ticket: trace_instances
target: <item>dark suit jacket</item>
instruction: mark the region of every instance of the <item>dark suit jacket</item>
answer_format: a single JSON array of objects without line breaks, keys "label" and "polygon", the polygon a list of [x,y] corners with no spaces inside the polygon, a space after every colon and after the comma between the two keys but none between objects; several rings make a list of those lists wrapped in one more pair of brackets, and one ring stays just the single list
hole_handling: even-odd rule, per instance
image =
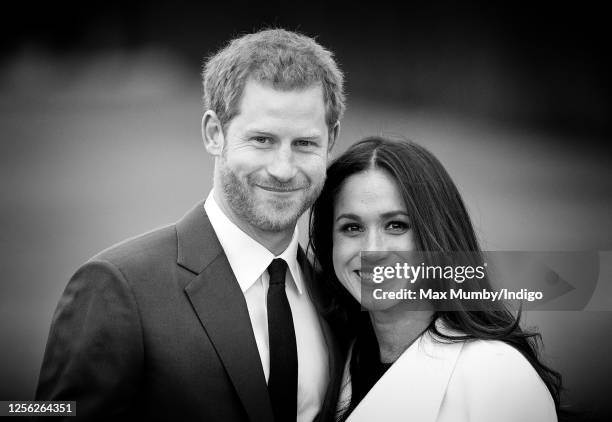
[{"label": "dark suit jacket", "polygon": [[[154,420],[243,421],[272,421],[273,417],[265,380],[244,297],[201,202],[176,224],[151,232],[106,250],[91,259],[78,270],[69,282],[55,312],[45,353],[36,395],[36,400],[77,400],[77,418],[87,420],[139,419]],[[327,420],[333,417],[343,363],[327,323],[320,319],[328,346],[331,381],[319,419]],[[298,258],[315,305],[320,302],[309,263],[300,247]]]}]

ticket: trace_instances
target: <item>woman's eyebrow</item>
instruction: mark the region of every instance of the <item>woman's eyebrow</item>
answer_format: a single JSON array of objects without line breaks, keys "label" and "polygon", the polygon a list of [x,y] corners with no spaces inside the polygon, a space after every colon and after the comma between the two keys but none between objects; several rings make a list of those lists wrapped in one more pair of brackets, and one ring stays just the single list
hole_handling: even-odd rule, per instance
[{"label": "woman's eyebrow", "polygon": [[409,217],[406,211],[400,210],[395,210],[397,211],[392,211],[384,213],[381,216],[386,219],[387,218],[393,217],[398,215],[402,215],[408,217]]},{"label": "woman's eyebrow", "polygon": [[359,216],[355,215],[357,214],[347,213],[343,213],[338,216],[335,221],[337,221],[343,218],[351,219],[356,220],[360,220]]},{"label": "woman's eyebrow", "polygon": [[[400,215],[407,217],[409,217],[406,211],[400,210],[396,210],[392,211],[386,212],[380,215],[384,219],[385,219]],[[355,220],[361,220],[361,219],[357,214],[349,213],[343,213],[338,216],[335,221],[337,221],[343,218],[345,218]]]}]

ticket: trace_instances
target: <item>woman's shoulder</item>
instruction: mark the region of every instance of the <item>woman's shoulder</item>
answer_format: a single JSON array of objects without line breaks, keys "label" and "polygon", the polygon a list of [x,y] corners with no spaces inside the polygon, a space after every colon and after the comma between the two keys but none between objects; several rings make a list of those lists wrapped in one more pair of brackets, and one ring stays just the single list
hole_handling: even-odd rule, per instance
[{"label": "woman's shoulder", "polygon": [[513,373],[517,370],[537,375],[536,371],[531,365],[525,356],[512,346],[507,343],[500,340],[489,340],[475,339],[466,341],[459,356],[458,365],[472,371],[488,371],[492,369],[497,369],[503,372],[509,372]]},{"label": "woman's shoulder", "polygon": [[500,340],[484,340],[479,339],[466,341],[458,358],[455,369],[455,376],[465,377],[465,382],[469,384],[473,383],[477,386],[482,386],[481,381],[486,379],[489,385],[497,380],[501,384],[514,384],[521,385],[521,388],[531,387],[536,390],[541,389],[548,391],[544,383],[532,365],[522,353],[512,346]]},{"label": "woman's shoulder", "polygon": [[[469,374],[480,373],[491,375],[491,371],[495,371],[496,375],[506,375],[510,376],[519,374],[525,376],[534,376],[538,379],[540,379],[536,371],[524,355],[514,347],[504,341],[498,340],[471,339],[463,341],[462,351],[457,360],[455,372],[465,371]],[[444,335],[450,337],[459,337],[465,335],[464,333],[448,328],[443,321],[437,320],[436,325],[437,330]],[[445,342],[444,338],[439,339],[433,334],[434,342]]]},{"label": "woman's shoulder", "polygon": [[463,397],[471,415],[482,415],[484,420],[489,417],[512,417],[516,420],[556,420],[554,402],[545,384],[529,361],[514,347],[502,341],[496,340],[479,340],[466,341],[458,358],[449,388],[449,398],[454,393]]}]

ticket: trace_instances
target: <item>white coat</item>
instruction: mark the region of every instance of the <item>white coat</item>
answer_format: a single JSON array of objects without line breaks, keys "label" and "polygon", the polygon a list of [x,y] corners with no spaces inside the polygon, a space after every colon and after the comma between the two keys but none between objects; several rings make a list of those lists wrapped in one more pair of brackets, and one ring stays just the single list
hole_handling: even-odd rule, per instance
[{"label": "white coat", "polygon": [[[346,420],[350,422],[452,422],[556,422],[557,418],[553,399],[543,381],[525,357],[513,347],[501,341],[474,340],[451,343],[436,339],[427,331],[417,339],[394,363],[372,388]],[[350,353],[345,367],[338,408],[343,408],[350,402],[351,390],[349,367]],[[439,322],[437,326],[442,333],[452,333]]]}]

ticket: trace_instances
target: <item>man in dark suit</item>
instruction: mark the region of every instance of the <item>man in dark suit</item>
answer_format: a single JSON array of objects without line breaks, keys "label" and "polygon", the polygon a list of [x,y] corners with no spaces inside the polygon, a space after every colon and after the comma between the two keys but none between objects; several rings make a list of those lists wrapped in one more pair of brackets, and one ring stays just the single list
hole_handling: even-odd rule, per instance
[{"label": "man in dark suit", "polygon": [[206,201],[195,206],[179,222],[114,246],[90,259],[73,275],[55,311],[36,395],[37,400],[76,400],[77,419],[94,420],[130,419],[224,421],[308,421],[333,416],[342,362],[329,329],[320,312],[323,298],[318,295],[308,261],[298,243],[297,220],[318,196],[324,181],[328,154],[337,136],[344,107],[343,78],[330,53],[309,37],[282,30],[267,30],[237,38],[208,60],[203,73],[205,112],[201,125],[205,148],[215,158],[214,186]]}]

